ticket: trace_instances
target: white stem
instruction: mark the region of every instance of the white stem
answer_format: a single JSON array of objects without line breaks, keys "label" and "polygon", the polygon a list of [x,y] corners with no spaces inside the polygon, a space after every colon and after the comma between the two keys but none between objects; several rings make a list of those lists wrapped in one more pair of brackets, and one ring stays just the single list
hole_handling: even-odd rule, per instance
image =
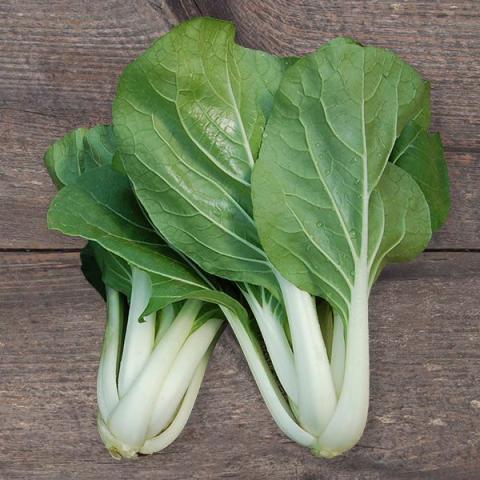
[{"label": "white stem", "polygon": [[120,351],[122,333],[123,315],[123,311],[121,299],[119,292],[107,286],[106,288],[107,304],[107,320],[106,324],[102,350],[97,378],[97,398],[99,413],[103,419],[107,419],[109,415],[119,401],[117,386],[117,373]]},{"label": "white stem", "polygon": [[139,449],[144,443],[153,408],[160,389],[181,347],[190,333],[196,317],[201,307],[201,302],[196,300],[187,300],[181,309],[170,328],[153,351],[147,363],[111,415],[108,422],[108,428],[121,447],[129,451],[133,449]]},{"label": "white stem", "polygon": [[118,448],[119,445],[117,441],[113,436],[109,430],[106,423],[101,415],[97,415],[97,426],[98,432],[106,448],[110,452],[111,456],[117,459],[126,458],[131,458],[137,455],[137,450],[128,450],[122,447]]},{"label": "white stem", "polygon": [[162,450],[171,444],[180,434],[183,430],[189,418],[200,389],[203,379],[213,347],[206,353],[197,367],[186,392],[180,407],[174,419],[167,429],[163,431],[160,435],[146,441],[140,450],[141,454],[151,454]]},{"label": "white stem", "polygon": [[151,283],[148,274],[132,266],[132,287],[127,326],[124,342],[123,350],[119,373],[118,386],[120,398],[124,396],[147,361],[154,345],[155,329],[155,313],[145,317],[143,322],[139,321],[141,315],[147,306],[151,296]]},{"label": "white stem", "polygon": [[335,410],[337,399],[330,369],[330,365],[317,314],[314,300],[310,294],[301,290],[277,273],[277,278],[281,288],[288,319],[294,352],[298,387],[298,414],[300,423],[307,431],[316,436],[320,435],[330,420]]},{"label": "white stem", "polygon": [[339,314],[335,313],[334,317],[331,363],[331,371],[337,397],[339,399],[342,388],[344,375],[345,361],[345,344],[343,320]]},{"label": "white stem", "polygon": [[315,449],[320,455],[330,457],[338,455],[353,447],[359,440],[365,428],[368,413],[369,391],[369,356],[368,333],[368,267],[364,256],[360,258],[360,263],[356,271],[356,280],[352,292],[347,337],[345,364],[345,371],[342,390],[334,416],[321,436]]},{"label": "white stem", "polygon": [[258,325],[263,339],[271,360],[276,374],[281,384],[287,395],[295,405],[298,401],[298,395],[296,373],[293,353],[280,320],[275,317],[270,304],[266,302],[260,305],[253,293],[247,290],[243,292]]},{"label": "white stem", "polygon": [[[346,347],[344,376],[342,390],[334,416],[320,437],[314,449],[322,456],[331,457],[338,455],[352,448],[362,436],[367,421],[369,397],[369,354],[368,331],[368,304],[370,271],[368,257],[369,233],[369,188],[367,143],[364,129],[363,142],[364,153],[363,158],[362,234],[360,253],[355,262],[355,280],[351,293],[346,336]],[[362,103],[362,121],[365,126],[364,102]]]},{"label": "white stem", "polygon": [[155,344],[158,344],[159,341],[168,330],[173,321],[175,317],[175,309],[173,304],[168,304],[170,305],[165,306],[161,311],[157,312],[157,320],[159,323],[158,331],[157,331],[155,339]]},{"label": "white stem", "polygon": [[277,425],[289,438],[301,445],[306,446],[313,446],[315,442],[315,438],[309,433],[300,427],[293,418],[289,407],[282,395],[270,370],[258,344],[255,338],[249,334],[246,328],[238,317],[231,311],[225,307],[221,307],[235,335],[244,354],[250,369],[265,403]]},{"label": "white stem", "polygon": [[162,432],[168,425],[172,421],[190,383],[199,363],[211,345],[223,322],[223,320],[211,318],[205,323],[191,334],[185,342],[177,356],[163,384],[156,400],[149,426],[147,433],[148,438],[155,436]]}]

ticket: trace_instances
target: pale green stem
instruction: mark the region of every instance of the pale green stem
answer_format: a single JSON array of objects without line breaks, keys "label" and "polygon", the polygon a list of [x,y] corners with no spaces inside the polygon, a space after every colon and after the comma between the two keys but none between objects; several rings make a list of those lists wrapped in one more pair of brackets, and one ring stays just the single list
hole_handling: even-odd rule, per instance
[{"label": "pale green stem", "polygon": [[163,384],[156,400],[149,426],[147,433],[147,437],[149,438],[159,434],[167,427],[174,417],[196,370],[197,366],[214,340],[218,332],[222,325],[223,320],[211,318],[205,323],[191,334],[185,342],[177,356]]},{"label": "pale green stem", "polygon": [[159,323],[158,329],[155,338],[155,346],[159,341],[168,330],[172,323],[175,317],[175,309],[173,305],[174,304],[170,304],[165,306],[161,311],[157,312],[157,320]]},{"label": "pale green stem", "polygon": [[369,356],[368,333],[368,266],[362,257],[356,272],[356,281],[352,292],[346,344],[345,369],[342,389],[336,410],[329,424],[318,440],[317,446],[313,449],[322,456],[331,457],[338,455],[352,448],[358,441],[362,435],[367,421],[369,397]]},{"label": "pale green stem", "polygon": [[196,399],[198,395],[213,347],[212,345],[200,362],[197,367],[190,383],[183,399],[180,407],[174,419],[170,424],[167,429],[157,436],[151,439],[147,440],[141,448],[139,453],[146,454],[151,454],[163,450],[173,442],[180,434],[183,430],[190,416]]},{"label": "pale green stem", "polygon": [[335,410],[337,399],[330,369],[330,365],[317,314],[314,300],[311,295],[295,286],[277,273],[277,279],[280,285],[287,314],[293,346],[298,386],[298,419],[303,428],[315,436],[319,436],[330,420]]},{"label": "pale green stem", "polygon": [[261,305],[257,300],[252,292],[246,287],[246,291],[242,291],[251,309],[259,328],[276,374],[281,384],[287,395],[295,405],[298,401],[298,397],[296,373],[293,353],[280,320],[276,318],[268,301]]},{"label": "pale green stem", "polygon": [[106,420],[113,409],[114,409],[119,399],[117,385],[117,372],[121,347],[123,320],[123,306],[119,292],[107,286],[106,288],[107,306],[107,319],[97,378],[97,398],[99,413]]},{"label": "pale green stem", "polygon": [[121,362],[120,367],[118,381],[118,386],[120,398],[124,396],[146,363],[151,353],[154,344],[155,330],[155,313],[145,317],[143,322],[139,321],[141,316],[149,302],[151,295],[151,283],[148,274],[132,266],[132,289],[130,299],[129,312]]},{"label": "pale green stem", "polygon": [[345,361],[345,341],[343,321],[340,315],[335,313],[334,315],[333,338],[332,344],[331,365],[331,371],[337,397],[339,399],[342,388],[344,375]]},{"label": "pale green stem", "polygon": [[154,404],[163,383],[181,347],[189,335],[197,315],[201,307],[201,302],[196,300],[187,300],[181,309],[170,328],[153,351],[147,363],[110,416],[108,423],[109,430],[119,443],[128,450],[139,449],[144,443]]},{"label": "pale green stem", "polygon": [[289,438],[301,445],[306,446],[313,446],[315,442],[315,438],[309,433],[300,427],[293,418],[289,407],[282,395],[276,383],[276,380],[272,374],[255,337],[251,335],[238,317],[231,311],[224,307],[221,307],[237,339],[249,366],[251,372],[267,407],[278,426]]}]

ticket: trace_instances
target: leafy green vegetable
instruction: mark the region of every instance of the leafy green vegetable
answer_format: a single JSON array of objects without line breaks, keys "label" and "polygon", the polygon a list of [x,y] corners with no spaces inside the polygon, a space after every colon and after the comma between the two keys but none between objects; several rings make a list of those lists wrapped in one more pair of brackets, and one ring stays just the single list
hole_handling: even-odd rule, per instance
[{"label": "leafy green vegetable", "polygon": [[[445,218],[448,207],[448,182],[438,137],[430,137],[423,128],[410,122],[424,123],[428,117],[428,87],[416,72],[392,53],[381,49],[359,46],[343,39],[338,39],[299,61],[288,70],[277,93],[253,176],[253,200],[256,224],[264,248],[273,264],[287,281],[281,281],[288,318],[296,316],[300,302],[289,301],[290,281],[305,292],[298,297],[307,300],[308,293],[326,299],[335,311],[335,324],[345,340],[333,344],[331,379],[311,380],[319,377],[318,365],[324,357],[318,354],[324,347],[317,317],[303,314],[296,324],[290,324],[295,352],[302,350],[307,366],[297,362],[299,379],[303,369],[313,365],[300,390],[298,418],[302,425],[317,438],[313,448],[321,455],[334,456],[352,447],[360,438],[366,422],[368,406],[368,298],[372,284],[386,263],[412,259],[424,249],[431,236],[430,205],[433,226],[438,227]],[[323,423],[322,404],[317,402],[321,389],[331,386],[331,380],[335,383],[338,396],[337,404],[327,424]],[[339,348],[342,368],[332,365]]]},{"label": "leafy green vegetable", "polygon": [[274,94],[288,61],[264,53],[243,48],[234,43],[234,28],[232,24],[207,18],[199,18],[181,25],[155,43],[148,51],[128,66],[121,78],[113,108],[114,125],[126,171],[134,187],[136,195],[163,236],[209,272],[238,281],[246,281],[274,288],[275,281],[261,249],[251,214],[250,175],[259,147],[266,118],[270,110]]},{"label": "leafy green vegetable", "polygon": [[[99,369],[97,391],[99,411],[98,426],[101,437],[112,455],[130,457],[140,453],[152,453],[164,448],[176,438],[185,425],[200,387],[209,357],[222,326],[222,312],[214,305],[220,305],[231,315],[246,323],[248,318],[243,307],[231,296],[215,288],[211,280],[169,248],[150,226],[132,193],[128,179],[107,165],[115,157],[111,154],[101,167],[87,163],[75,173],[70,164],[97,151],[90,146],[99,144],[92,141],[86,149],[87,143],[77,144],[77,155],[62,157],[58,151],[50,165],[54,175],[57,170],[71,172],[68,177],[62,177],[66,183],[53,200],[48,215],[49,227],[91,240],[82,253],[82,268],[87,278],[107,300],[107,325]],[[89,131],[69,135],[66,139],[89,138]],[[128,316],[124,310],[125,300],[129,302]],[[184,304],[173,303],[189,298]]]},{"label": "leafy green vegetable", "polygon": [[107,250],[150,275],[152,286],[152,292],[149,304],[145,308],[145,314],[160,309],[173,302],[188,298],[217,302],[231,309],[246,321],[245,309],[226,293],[212,289],[211,281],[176,254],[153,230],[135,200],[128,179],[108,166],[103,166],[86,172],[73,183],[62,188],[52,202],[48,214],[48,224],[50,228],[57,229],[68,235],[79,236],[97,243]]},{"label": "leafy green vegetable", "polygon": [[[362,46],[350,38],[338,38],[302,58],[281,58],[235,44],[233,24],[209,18],[196,18],[173,29],[127,67],[121,77],[113,107],[113,125],[76,130],[54,144],[45,155],[45,164],[59,191],[48,212],[49,227],[90,241],[81,254],[82,270],[89,281],[107,300],[107,323],[98,379],[99,432],[112,454],[126,456],[157,451],[173,441],[187,422],[224,315],[232,327],[267,406],[283,433],[318,454],[329,458],[350,449],[361,437],[367,418],[369,394],[368,298],[373,284],[387,263],[411,260],[425,248],[432,234],[446,219],[450,204],[448,175],[439,134],[430,135],[430,86],[416,71],[388,50]],[[241,292],[257,324],[252,325],[245,309],[230,292]],[[236,289],[211,274],[233,282]]]}]

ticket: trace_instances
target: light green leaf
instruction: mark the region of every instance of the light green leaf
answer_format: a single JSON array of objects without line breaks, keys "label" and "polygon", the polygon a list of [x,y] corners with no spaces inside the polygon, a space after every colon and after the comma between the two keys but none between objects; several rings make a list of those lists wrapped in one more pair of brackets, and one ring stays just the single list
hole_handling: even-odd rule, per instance
[{"label": "light green leaf", "polygon": [[274,289],[276,284],[264,253],[261,248],[252,216],[250,193],[251,170],[257,155],[266,118],[270,111],[273,97],[284,69],[289,62],[260,52],[242,48],[234,43],[234,27],[230,23],[208,18],[198,18],[179,26],[163,37],[126,69],[121,78],[113,109],[114,126],[126,171],[133,184],[136,194],[155,226],[168,241],[199,264],[204,270],[232,280],[250,282]]},{"label": "light green leaf", "polygon": [[[370,276],[370,285],[372,284],[380,272],[382,267],[388,263],[408,261],[414,258],[426,248],[431,237],[430,215],[428,205],[419,186],[411,176],[402,169],[392,164],[387,164],[383,175],[370,201],[369,244]],[[380,226],[375,220],[380,217]]]},{"label": "light green leaf", "polygon": [[84,147],[85,169],[106,165],[110,165],[112,163],[112,159],[116,150],[117,144],[116,140],[114,136],[113,127],[110,125],[97,125],[86,132],[84,139]]},{"label": "light green leaf", "polygon": [[[415,71],[392,53],[385,50],[360,46],[339,38],[299,61],[288,70],[280,86],[265,133],[260,156],[254,171],[253,196],[256,223],[264,248],[275,267],[288,279],[301,288],[326,299],[348,319],[352,291],[359,273],[368,278],[367,264],[372,264],[377,256],[393,247],[398,238],[384,232],[384,227],[391,217],[406,220],[402,245],[410,245],[402,251],[403,257],[412,258],[423,249],[430,235],[429,226],[425,227],[425,201],[421,192],[406,175],[402,176],[394,169],[385,166],[397,137],[411,119],[424,115],[428,86]],[[420,238],[408,244],[410,222],[416,222]]]}]

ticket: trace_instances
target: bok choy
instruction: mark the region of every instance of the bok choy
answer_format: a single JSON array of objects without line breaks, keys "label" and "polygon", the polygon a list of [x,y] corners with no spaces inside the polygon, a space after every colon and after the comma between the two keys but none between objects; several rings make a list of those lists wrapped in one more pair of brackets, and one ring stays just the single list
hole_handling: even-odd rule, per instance
[{"label": "bok choy", "polygon": [[450,205],[448,176],[440,135],[430,133],[430,87],[418,72],[390,51],[361,45],[348,38],[337,38],[302,58],[283,58],[237,45],[233,24],[209,18],[195,18],[176,27],[124,69],[113,106],[113,125],[76,130],[51,146],[44,161],[59,191],[48,212],[49,227],[89,241],[82,254],[83,273],[107,300],[107,324],[98,377],[98,427],[105,444],[114,455],[127,457],[159,450],[173,441],[185,425],[200,387],[209,356],[227,318],[265,402],[276,423],[288,437],[323,457],[335,457],[356,445],[366,425],[369,400],[369,298],[373,285],[387,264],[411,260],[420,254],[446,219]]},{"label": "bok choy", "polygon": [[187,421],[200,388],[210,354],[222,328],[224,318],[219,305],[232,315],[246,316],[244,309],[235,299],[214,287],[213,281],[173,251],[152,229],[133,196],[128,179],[110,166],[114,158],[115,143],[100,142],[103,148],[100,153],[87,142],[91,132],[100,129],[112,139],[110,127],[97,127],[89,131],[79,130],[69,134],[51,147],[46,155],[46,165],[60,191],[53,200],[48,215],[48,227],[90,240],[81,255],[84,274],[107,301],[107,322],[98,375],[97,390],[99,432],[107,448],[114,457],[131,457],[139,453],[152,453],[166,447],[180,434]]}]

